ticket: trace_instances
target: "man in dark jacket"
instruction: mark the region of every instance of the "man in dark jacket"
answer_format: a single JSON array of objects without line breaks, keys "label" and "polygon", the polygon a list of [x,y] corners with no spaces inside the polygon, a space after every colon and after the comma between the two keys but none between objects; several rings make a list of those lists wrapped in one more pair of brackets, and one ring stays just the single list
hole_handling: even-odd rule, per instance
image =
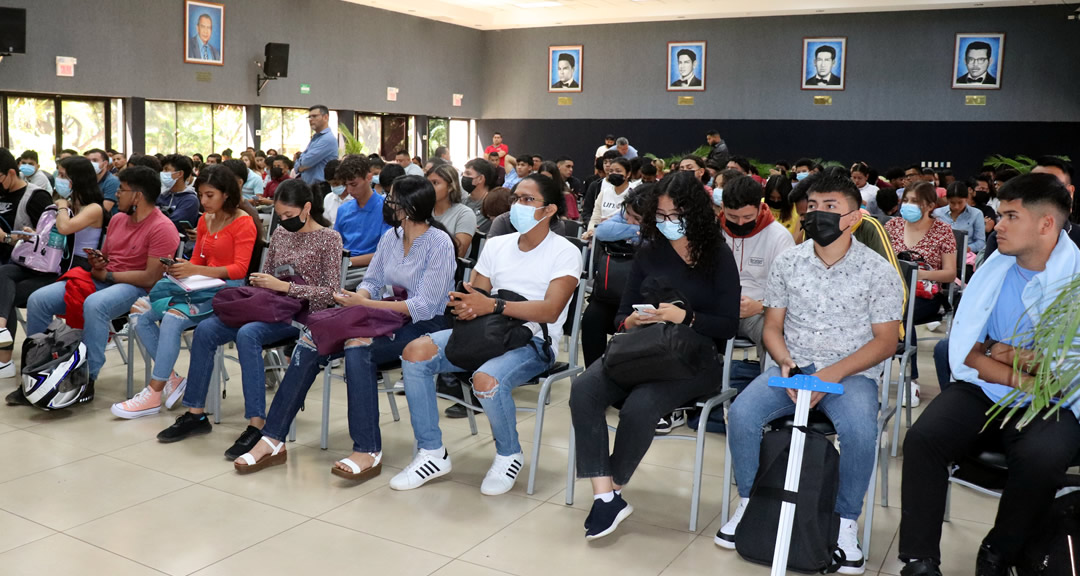
[{"label": "man in dark jacket", "polygon": [[721,138],[720,133],[716,130],[710,130],[706,135],[708,145],[712,148],[709,153],[706,160],[714,162],[721,167],[726,166],[730,158],[730,153],[726,142]]}]

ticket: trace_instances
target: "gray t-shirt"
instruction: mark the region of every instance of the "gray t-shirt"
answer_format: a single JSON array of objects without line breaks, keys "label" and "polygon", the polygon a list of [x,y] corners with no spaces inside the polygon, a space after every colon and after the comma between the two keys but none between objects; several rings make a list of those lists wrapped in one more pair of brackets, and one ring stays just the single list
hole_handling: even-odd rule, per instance
[{"label": "gray t-shirt", "polygon": [[[812,362],[818,370],[831,365],[850,355],[873,339],[871,325],[901,319],[903,314],[903,292],[900,280],[890,263],[880,255],[853,238],[851,247],[843,258],[831,267],[827,267],[814,252],[814,242],[808,241],[780,254],[771,267],[766,287],[764,307],[786,309],[784,328],[785,341],[793,360],[802,367]],[[860,374],[876,380],[880,378],[880,368],[876,365]]]},{"label": "gray t-shirt", "polygon": [[455,203],[441,215],[434,215],[434,219],[444,226],[448,230],[452,236],[458,234],[466,234],[471,236],[475,235],[477,227],[477,218],[475,212],[467,206],[461,203]]},{"label": "gray t-shirt", "polygon": [[473,211],[475,218],[476,226],[483,226],[490,221],[483,215],[481,209],[483,200],[473,200],[470,196],[466,195],[462,203],[464,206]]}]

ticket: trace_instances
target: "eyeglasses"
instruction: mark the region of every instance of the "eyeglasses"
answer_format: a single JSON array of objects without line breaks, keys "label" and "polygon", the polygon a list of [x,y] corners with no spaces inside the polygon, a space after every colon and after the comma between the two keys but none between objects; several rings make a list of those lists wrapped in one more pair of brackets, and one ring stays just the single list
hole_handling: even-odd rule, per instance
[{"label": "eyeglasses", "polygon": [[668,214],[656,213],[656,223],[667,222],[676,222],[680,221],[682,217],[682,213],[676,213]]},{"label": "eyeglasses", "polygon": [[524,204],[533,204],[538,202],[542,203],[544,201],[542,199],[538,199],[530,196],[524,196],[515,194],[510,196],[511,204],[517,203]]},{"label": "eyeglasses", "polygon": [[980,65],[983,65],[989,62],[989,58],[985,57],[981,57],[977,58],[970,57],[965,60],[969,63]]}]

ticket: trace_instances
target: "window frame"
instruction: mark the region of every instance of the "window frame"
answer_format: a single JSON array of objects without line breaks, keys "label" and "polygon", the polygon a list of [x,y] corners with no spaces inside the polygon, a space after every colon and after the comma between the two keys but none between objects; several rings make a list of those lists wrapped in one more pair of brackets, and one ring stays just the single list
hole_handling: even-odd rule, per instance
[{"label": "window frame", "polygon": [[[121,111],[127,102],[124,98],[68,94],[63,95],[13,91],[0,91],[0,144],[6,148],[11,149],[11,141],[9,125],[8,100],[12,98],[29,98],[41,100],[52,100],[54,107],[54,149],[51,153],[51,157],[55,159],[64,148],[63,135],[63,100],[90,102],[100,102],[104,107],[104,114],[105,150],[114,149],[127,154],[127,141],[124,134],[119,134],[119,147],[114,139],[117,135],[113,134],[112,104],[115,99],[120,101]],[[121,126],[122,133],[125,126]],[[40,157],[42,152],[38,151]],[[77,151],[81,153],[86,151]]]}]

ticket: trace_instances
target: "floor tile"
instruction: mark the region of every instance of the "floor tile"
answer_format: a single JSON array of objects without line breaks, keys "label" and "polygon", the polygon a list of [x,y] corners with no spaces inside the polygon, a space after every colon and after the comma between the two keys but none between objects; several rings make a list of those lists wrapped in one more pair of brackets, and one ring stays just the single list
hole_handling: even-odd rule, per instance
[{"label": "floor tile", "polygon": [[[388,418],[382,418],[380,427],[382,440],[383,465],[399,468],[405,468],[413,459],[415,440],[408,416],[404,415],[400,422],[394,422]],[[477,419],[478,435],[472,435],[467,427],[442,426],[442,436],[444,445],[450,453],[452,457],[468,447],[491,438],[486,419]],[[329,450],[347,455],[353,452],[353,443],[346,426],[339,430],[331,433],[328,444]],[[305,440],[298,437],[298,442],[311,447],[319,447],[319,438],[310,436]],[[445,417],[441,422],[446,422]]]},{"label": "floor tile", "polygon": [[[567,450],[545,445],[541,446],[539,468],[536,473],[534,494],[530,496],[527,492],[529,475],[531,470],[531,461],[534,445],[530,442],[522,441],[524,465],[510,494],[543,500],[547,500],[565,490],[567,469]],[[495,453],[494,439],[487,438],[453,454],[454,480],[479,487],[492,463]]]},{"label": "floor tile", "polygon": [[432,574],[432,576],[506,576],[507,573],[498,571],[488,568],[459,560],[454,560]]},{"label": "floor tile", "polygon": [[214,426],[210,434],[194,436],[179,442],[164,444],[154,438],[107,453],[108,455],[128,462],[194,482],[201,482],[222,474],[234,472],[232,462],[224,458],[224,452],[232,446],[238,436],[238,432],[231,427]]},{"label": "floor tile", "polygon": [[141,576],[160,575],[161,573],[150,568],[63,534],[56,534],[51,536],[0,554],[0,576],[53,575],[79,574],[81,576]]},{"label": "floor tile", "polygon": [[199,485],[194,485],[83,525],[69,531],[70,535],[135,561],[176,576],[185,575],[214,563],[303,522],[305,517]]},{"label": "floor tile", "polygon": [[[109,406],[103,403],[101,409],[79,412],[68,418],[36,427],[35,433],[60,441],[67,442],[97,452],[104,453],[143,442],[155,438],[158,432],[172,424],[177,414],[159,414],[131,420],[118,419],[108,410]],[[95,404],[101,401],[95,399]]]},{"label": "floor tile", "polygon": [[99,455],[30,475],[0,485],[0,508],[57,530],[63,531],[125,508],[180,489],[188,485],[186,481],[103,455]]},{"label": "floor tile", "polygon": [[196,573],[197,576],[230,576],[238,574],[257,574],[261,576],[296,576],[302,574],[391,574],[397,576],[424,576],[446,564],[450,559],[442,556],[316,520],[311,520],[243,551]]},{"label": "floor tile", "polygon": [[498,532],[539,505],[537,501],[507,494],[495,497],[483,496],[476,487],[442,479],[438,479],[418,489],[400,492],[384,487],[321,516],[322,520],[447,556],[456,557]]},{"label": "floor tile", "polygon": [[7,512],[0,510],[0,554],[23,545],[49,536],[56,532],[41,525]]},{"label": "floor tile", "polygon": [[0,436],[0,462],[5,463],[0,468],[0,483],[92,456],[93,452],[64,442],[60,442],[23,430],[17,430]]},{"label": "floor tile", "polygon": [[[975,561],[979,546],[990,529],[989,525],[963,520],[954,520],[943,525],[940,547],[943,554],[941,568],[943,574],[974,574]],[[903,564],[898,560],[899,548],[899,537],[892,544],[881,570],[881,574],[899,575]]]}]

